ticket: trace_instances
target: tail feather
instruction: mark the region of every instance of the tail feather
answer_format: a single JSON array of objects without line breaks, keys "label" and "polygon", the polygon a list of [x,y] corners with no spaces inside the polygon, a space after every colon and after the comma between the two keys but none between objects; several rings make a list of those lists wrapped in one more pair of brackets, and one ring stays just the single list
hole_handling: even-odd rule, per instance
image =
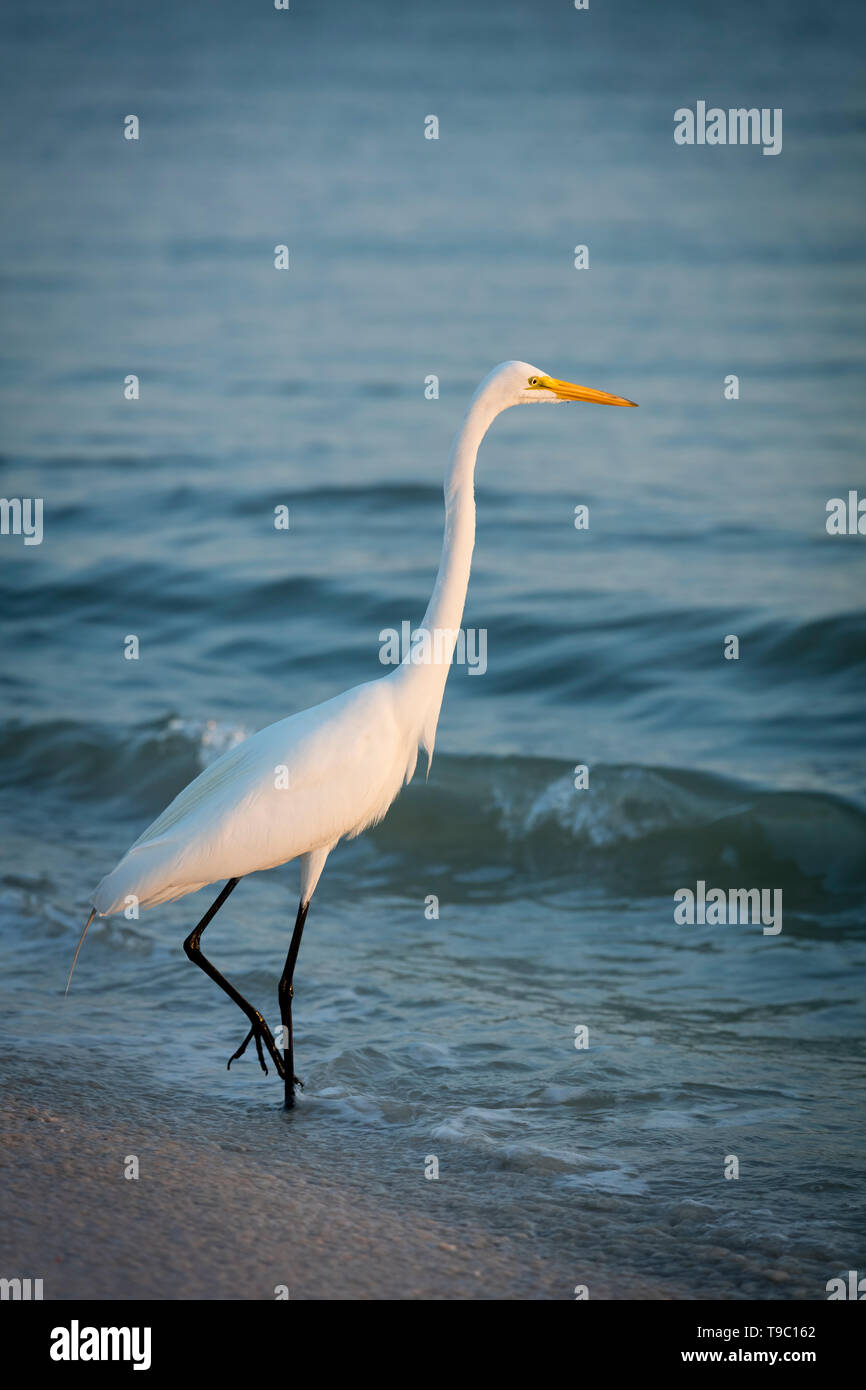
[{"label": "tail feather", "polygon": [[84,927],[75,952],[66,985],[65,994],[68,995],[71,980],[79,954],[89,927],[96,915],[96,909],[93,907]]}]

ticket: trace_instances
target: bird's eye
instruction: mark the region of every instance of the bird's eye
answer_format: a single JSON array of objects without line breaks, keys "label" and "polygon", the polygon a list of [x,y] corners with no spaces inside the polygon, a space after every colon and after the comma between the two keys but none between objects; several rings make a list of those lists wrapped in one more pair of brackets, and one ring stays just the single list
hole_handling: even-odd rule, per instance
[{"label": "bird's eye", "polygon": [[529,386],[534,387],[538,385],[538,377],[533,377],[529,379]]}]

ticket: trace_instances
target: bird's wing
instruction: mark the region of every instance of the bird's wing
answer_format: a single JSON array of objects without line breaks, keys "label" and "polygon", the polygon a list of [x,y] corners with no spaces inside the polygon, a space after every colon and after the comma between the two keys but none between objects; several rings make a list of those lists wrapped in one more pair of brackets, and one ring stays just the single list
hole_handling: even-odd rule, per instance
[{"label": "bird's wing", "polygon": [[101,916],[122,910],[132,897],[140,908],[168,901],[223,878],[235,877],[274,866],[354,834],[382,817],[414,765],[415,748],[395,715],[388,682],[381,680],[355,688],[330,701],[269,726],[226,753],[188,784],[137,840],[113,871],[100,882],[91,901]]},{"label": "bird's wing", "polygon": [[246,784],[253,764],[257,762],[254,738],[248,738],[223,754],[186,785],[153,822],[142,833],[130,849],[135,849],[158,839],[202,806],[213,803],[215,798],[230,797]]}]

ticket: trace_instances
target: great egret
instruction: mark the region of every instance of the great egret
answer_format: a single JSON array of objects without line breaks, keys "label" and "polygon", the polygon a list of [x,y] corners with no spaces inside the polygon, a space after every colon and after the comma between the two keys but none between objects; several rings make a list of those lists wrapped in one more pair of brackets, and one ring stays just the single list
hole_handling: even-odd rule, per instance
[{"label": "great egret", "polygon": [[[424,661],[413,660],[411,650],[394,672],[271,725],[225,753],[182,790],[97,887],[91,898],[92,909],[75,953],[69,979],[92,918],[115,914],[133,901],[143,908],[171,901],[227,876],[226,885],[183,945],[186,953],[245,1013],[251,1028],[228,1065],[254,1040],[264,1072],[263,1043],[285,1083],[285,1106],[294,1104],[292,1023],[293,974],[310,901],[330,852],[341,839],[352,838],[381,820],[415,770],[419,747],[426,752],[429,770],[444,689],[462,619],[475,535],[474,472],[479,445],[494,419],[505,409],[522,403],[589,402],[619,406],[636,404],[623,398],[553,378],[526,363],[512,360],[496,367],[476,390],[453,445],[445,481],[445,528],[440,568],[421,628],[428,634]],[[202,933],[243,876],[291,861],[300,857],[300,902],[278,994],[283,1031],[283,1058],[263,1016],[209,962],[200,949]]]}]

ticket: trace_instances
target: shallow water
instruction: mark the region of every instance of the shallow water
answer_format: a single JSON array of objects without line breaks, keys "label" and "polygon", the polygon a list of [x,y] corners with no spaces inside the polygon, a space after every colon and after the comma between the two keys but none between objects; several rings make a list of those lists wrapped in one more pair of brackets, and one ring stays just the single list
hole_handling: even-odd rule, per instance
[{"label": "shallow water", "polygon": [[[179,943],[209,902],[206,892],[140,918],[93,925],[67,1005],[59,998],[90,890],[165,803],[208,760],[253,729],[379,673],[379,631],[422,616],[439,556],[443,460],[469,394],[489,366],[508,356],[639,400],[640,411],[512,411],[496,424],[479,458],[478,541],[465,624],[487,632],[487,671],[451,674],[429,783],[420,776],[377,830],[333,854],[312,909],[296,979],[297,1066],[307,1085],[296,1114],[305,1154],[408,1207],[433,1201],[495,1231],[528,1222],[540,1246],[574,1251],[575,1283],[620,1270],[680,1296],[824,1297],[826,1279],[862,1261],[862,979],[866,898],[863,538],[828,538],[824,504],[862,481],[863,238],[861,21],[853,8],[779,4],[693,19],[687,6],[548,14],[528,5],[357,8],[326,4],[276,17],[226,3],[199,8],[66,6],[48,28],[21,18],[5,46],[13,125],[0,155],[15,207],[4,227],[3,495],[45,498],[43,545],[1,537],[4,651],[0,763],[6,851],[0,896],[5,1048],[63,1033],[66,1086],[98,1084],[109,1112],[138,1078],[165,1085],[168,1106],[210,1091],[232,1144],[275,1119],[279,1089],[247,1058],[224,1072],[244,1020],[184,959]],[[298,881],[292,867],[246,880],[208,932],[213,959],[272,1018]],[[716,92],[720,103],[784,106],[784,153],[675,148],[672,109]],[[702,879],[710,886],[782,889],[784,927],[676,925],[673,893]],[[119,138],[125,111],[142,115],[139,145]],[[141,401],[122,400],[122,377],[141,373]],[[591,271],[572,270],[574,243],[590,243]],[[440,1159],[439,1184],[417,1182],[428,1154]],[[279,241],[292,248],[287,276],[270,268]],[[426,112],[440,114],[441,140],[422,140]],[[722,399],[726,373],[740,374],[741,400]],[[276,505],[290,506],[290,531],[274,531]],[[721,657],[729,633],[740,636],[740,661]],[[140,660],[122,659],[128,633],[140,636]],[[740,1181],[723,1180],[727,1154],[740,1157]],[[438,401],[423,398],[428,374],[441,377]],[[587,532],[572,524],[579,503],[591,508]],[[578,763],[591,769],[587,791],[572,785]]]}]

